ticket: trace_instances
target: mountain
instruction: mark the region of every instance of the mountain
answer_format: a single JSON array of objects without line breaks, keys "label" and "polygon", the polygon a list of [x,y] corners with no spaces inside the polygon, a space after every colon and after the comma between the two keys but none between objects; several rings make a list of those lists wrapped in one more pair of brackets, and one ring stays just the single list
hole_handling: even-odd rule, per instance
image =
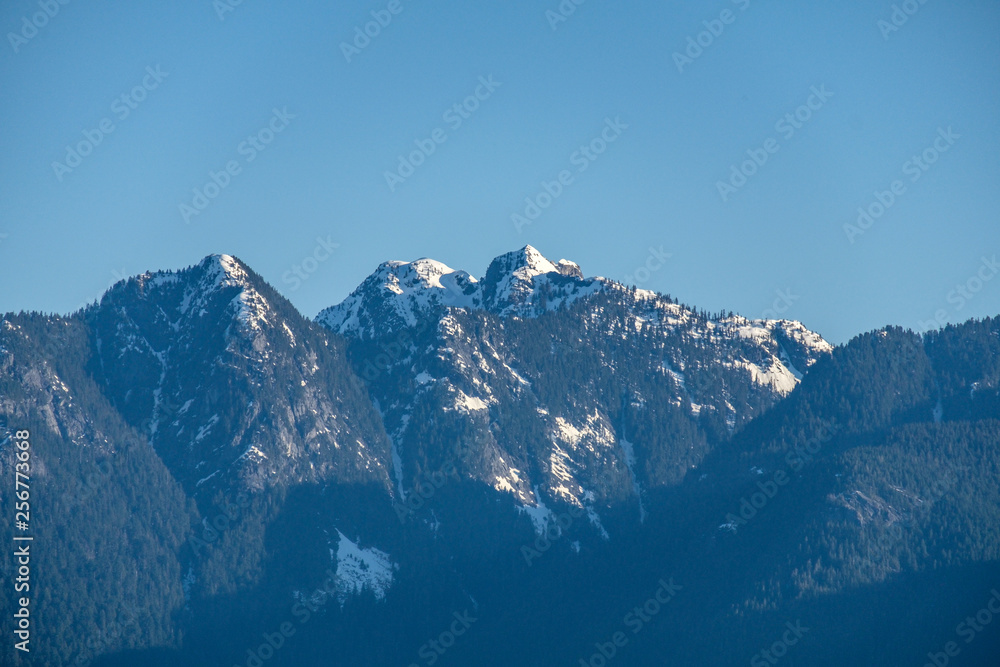
[{"label": "mountain", "polygon": [[[129,647],[180,646],[181,628],[174,613],[184,605],[182,551],[189,529],[188,508],[183,490],[141,434],[127,424],[85,370],[90,350],[87,327],[80,319],[21,314],[0,318],[0,466],[5,480],[0,495],[6,507],[14,508],[15,500],[14,470],[17,463],[14,435],[27,430],[31,445],[27,469],[28,515],[31,535],[29,573],[19,592],[30,597],[30,618],[34,628],[30,654],[15,662],[13,642],[6,642],[0,654],[0,664],[66,664],[74,654],[90,660],[100,653]],[[4,596],[3,632],[12,637],[13,598]],[[1,561],[5,580],[13,583],[19,563],[6,558]],[[8,545],[24,545],[13,541],[14,523],[5,521],[0,524],[0,534]]]},{"label": "mountain", "polygon": [[142,274],[112,287],[99,304],[81,313],[93,333],[92,373],[120,413],[147,435],[154,448],[191,495],[204,495],[217,488],[259,490],[272,485],[322,481],[387,484],[387,442],[378,419],[372,416],[362,385],[350,372],[339,344],[298,314],[286,300],[238,260],[226,255],[213,255],[185,271]]},{"label": "mountain", "polygon": [[603,278],[584,278],[579,266],[566,260],[551,262],[530,246],[494,259],[482,280],[428,259],[384,263],[342,303],[320,312],[316,322],[349,338],[355,369],[367,382],[393,444],[393,472],[401,498],[417,481],[419,471],[434,470],[453,458],[459,475],[513,495],[521,506],[537,509],[557,499],[585,509],[602,536],[601,511],[631,504],[641,516],[644,491],[676,483],[716,442],[787,394],[817,360],[829,354],[832,346],[797,322],[750,320],[736,316],[710,318],[684,307],[665,296],[627,287]]},{"label": "mountain", "polygon": [[316,319],[318,323],[340,334],[366,337],[415,325],[436,307],[445,306],[470,310],[484,310],[503,316],[515,314],[530,318],[599,291],[611,282],[601,278],[584,279],[579,266],[565,259],[553,264],[530,245],[520,250],[503,255],[492,261],[483,280],[477,280],[467,272],[453,269],[438,261],[424,258],[410,262],[392,261],[383,263],[344,301],[321,312]]},{"label": "mountain", "polygon": [[[383,263],[347,298],[310,321],[238,258],[215,254],[184,270],[146,273],[115,284],[99,302],[67,317],[20,313],[0,317],[0,466],[14,469],[14,432],[32,431],[32,524],[38,556],[33,654],[16,656],[8,643],[0,662],[27,665],[326,664],[330,659],[359,664],[596,664],[617,655],[621,664],[772,664],[760,656],[791,627],[799,628],[788,664],[918,664],[953,639],[956,624],[981,607],[1000,583],[1000,318],[972,321],[921,336],[893,327],[864,334],[836,349],[798,322],[699,312],[669,297],[585,274],[573,261],[552,262],[530,246],[494,259],[481,279],[430,259]],[[961,652],[966,664],[988,664],[1000,641],[984,629]],[[12,485],[1,486],[0,501],[13,506]]]}]

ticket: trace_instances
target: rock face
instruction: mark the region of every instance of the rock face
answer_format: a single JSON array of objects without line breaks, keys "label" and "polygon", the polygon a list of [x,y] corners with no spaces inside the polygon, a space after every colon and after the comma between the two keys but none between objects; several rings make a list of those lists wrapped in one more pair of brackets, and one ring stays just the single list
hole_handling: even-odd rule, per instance
[{"label": "rock face", "polygon": [[226,255],[215,255],[188,269],[174,273],[147,273],[118,284],[82,316],[92,329],[95,354],[92,364],[94,374],[119,412],[145,435],[189,493],[205,495],[237,485],[248,490],[306,482],[372,483],[387,486],[388,442],[361,385],[350,372],[342,351],[325,333],[300,316],[288,302],[238,260]]}]

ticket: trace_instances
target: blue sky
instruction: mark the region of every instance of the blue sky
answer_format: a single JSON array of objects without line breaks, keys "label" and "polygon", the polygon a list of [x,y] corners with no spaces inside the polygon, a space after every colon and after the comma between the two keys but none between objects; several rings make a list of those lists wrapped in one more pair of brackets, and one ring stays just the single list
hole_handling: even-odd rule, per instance
[{"label": "blue sky", "polygon": [[[551,258],[577,260],[586,274],[633,280],[701,308],[760,316],[773,307],[838,343],[887,323],[909,326],[1000,314],[1000,280],[990,259],[1000,251],[1000,5],[990,1],[903,3],[894,26],[892,2],[782,3],[750,0],[678,3],[586,1],[558,22],[559,2],[432,3],[415,0],[337,3],[251,0],[220,10],[226,0],[168,3],[54,2],[46,18],[38,1],[11,0],[0,9],[0,118],[0,310],[67,312],[95,299],[120,275],[186,267],[214,251],[238,255],[310,316],[342,299],[383,260],[429,256],[481,276],[491,258],[529,243]],[[529,225],[511,221],[566,171],[571,179]],[[385,173],[428,140],[435,150],[390,189]],[[214,174],[222,186],[196,215],[182,213]],[[379,16],[387,24],[348,56],[342,47]],[[721,195],[719,185],[754,154],[762,164],[742,165],[751,175]],[[101,141],[69,171],[66,146],[89,148],[85,132]],[[656,271],[643,270],[652,249],[671,255]],[[855,230],[859,206],[881,215]],[[613,142],[601,144],[607,118],[619,128]]]}]

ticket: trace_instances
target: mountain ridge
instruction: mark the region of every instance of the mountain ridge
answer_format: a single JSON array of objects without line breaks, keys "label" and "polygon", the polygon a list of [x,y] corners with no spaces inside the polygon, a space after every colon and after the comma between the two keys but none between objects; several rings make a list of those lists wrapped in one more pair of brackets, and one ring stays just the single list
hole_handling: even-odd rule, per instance
[{"label": "mountain ridge", "polygon": [[[351,661],[398,665],[435,633],[435,616],[468,607],[483,615],[477,642],[450,652],[443,664],[506,664],[538,634],[538,622],[557,638],[536,655],[539,665],[568,661],[601,635],[606,608],[648,594],[641,580],[670,576],[700,594],[678,598],[664,630],[643,635],[652,645],[633,664],[662,664],[664,656],[716,655],[715,664],[733,664],[767,644],[769,614],[798,613],[813,623],[823,600],[860,586],[872,613],[841,622],[859,633],[880,612],[876,586],[933,569],[974,596],[972,574],[998,560],[1000,538],[987,527],[1000,508],[996,492],[996,425],[1000,410],[1000,317],[919,335],[888,327],[835,348],[799,322],[700,313],[661,295],[590,277],[566,259],[554,263],[529,246],[496,258],[481,281],[432,260],[383,263],[346,303],[359,325],[343,330],[308,319],[238,257],[216,254],[178,271],[148,272],[118,283],[96,303],[68,317],[21,314],[0,316],[0,463],[14,464],[6,432],[27,423],[36,437],[39,541],[77,545],[44,561],[56,594],[39,598],[38,617],[62,633],[36,664],[62,664],[102,652],[100,664],[153,664],[158,651],[183,664],[246,663],[246,647],[288,618],[289,609],[307,610],[318,630],[289,645],[274,664],[306,664],[328,654],[331,640]],[[138,618],[143,632],[108,639],[104,650],[81,649],[109,617]],[[88,562],[100,555],[102,581],[122,581],[91,605]],[[700,618],[710,618],[720,648],[690,640]],[[555,594],[577,611],[542,618]],[[104,524],[129,548],[100,547]],[[890,542],[880,534],[899,523],[908,530]],[[760,508],[748,502],[773,487]]]}]

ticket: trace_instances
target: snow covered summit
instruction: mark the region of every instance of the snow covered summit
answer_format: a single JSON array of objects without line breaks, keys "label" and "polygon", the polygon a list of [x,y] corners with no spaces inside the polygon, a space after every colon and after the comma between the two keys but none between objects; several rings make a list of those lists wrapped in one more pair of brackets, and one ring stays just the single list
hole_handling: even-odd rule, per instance
[{"label": "snow covered summit", "polygon": [[322,311],[316,318],[318,323],[342,334],[368,334],[416,324],[422,314],[436,306],[489,310],[502,316],[514,315],[531,317],[602,289],[606,282],[599,278],[584,279],[579,265],[566,260],[551,262],[529,244],[522,249],[494,258],[481,282],[465,271],[453,269],[440,262],[425,258],[409,262],[394,261],[384,262],[343,302]]}]

